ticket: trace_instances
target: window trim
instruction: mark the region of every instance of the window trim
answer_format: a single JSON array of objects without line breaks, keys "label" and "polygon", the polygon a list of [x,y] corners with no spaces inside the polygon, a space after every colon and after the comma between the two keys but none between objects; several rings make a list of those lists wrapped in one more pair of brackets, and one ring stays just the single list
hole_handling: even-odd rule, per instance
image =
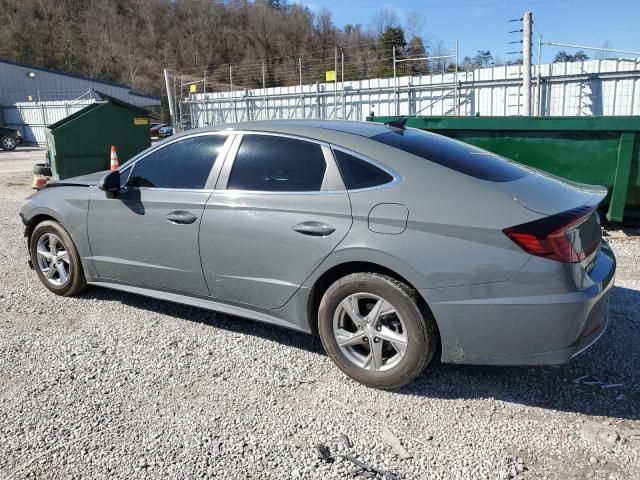
[{"label": "window trim", "polygon": [[[127,191],[144,191],[148,190],[155,191],[182,192],[203,192],[212,193],[221,170],[222,166],[225,162],[235,136],[233,131],[209,131],[205,132],[200,132],[182,136],[175,137],[169,140],[163,140],[160,145],[143,152],[137,157],[126,163],[125,168],[120,171],[121,177],[124,171],[127,175],[124,189]],[[225,136],[227,137],[221,148],[221,149],[213,164],[203,188],[199,189],[185,188],[155,187],[137,187],[128,185],[132,173],[137,163],[149,156],[175,143],[197,137],[203,136]]]},{"label": "window trim", "polygon": [[[344,189],[349,192],[364,192],[390,188],[401,183],[404,179],[402,176],[386,165],[372,158],[344,147],[336,145],[331,145],[332,154],[334,157],[334,161],[339,171],[339,164],[332,151],[339,151],[357,158],[383,171],[391,176],[392,180],[383,184],[367,187],[352,189],[347,188],[343,178]],[[342,172],[340,172],[340,173],[342,177]]]},{"label": "window trim", "polygon": [[[231,194],[287,195],[316,195],[342,193],[346,191],[341,174],[331,151],[331,147],[329,143],[319,140],[303,136],[278,132],[244,130],[235,131],[236,136],[229,150],[215,187],[215,192],[225,192]],[[231,190],[227,188],[229,179],[243,138],[249,135],[257,135],[288,138],[318,145],[321,149],[325,162],[326,167],[320,189],[316,191],[281,191],[247,190],[237,189]],[[341,187],[329,189],[329,186]]]}]

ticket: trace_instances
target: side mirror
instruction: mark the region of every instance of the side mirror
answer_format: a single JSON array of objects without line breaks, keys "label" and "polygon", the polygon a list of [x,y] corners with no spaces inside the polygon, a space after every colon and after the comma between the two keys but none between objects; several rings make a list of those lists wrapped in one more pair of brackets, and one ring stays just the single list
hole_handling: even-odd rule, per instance
[{"label": "side mirror", "polygon": [[108,198],[113,198],[120,190],[120,174],[119,170],[113,170],[104,176],[100,179],[97,185],[98,188],[106,192]]}]

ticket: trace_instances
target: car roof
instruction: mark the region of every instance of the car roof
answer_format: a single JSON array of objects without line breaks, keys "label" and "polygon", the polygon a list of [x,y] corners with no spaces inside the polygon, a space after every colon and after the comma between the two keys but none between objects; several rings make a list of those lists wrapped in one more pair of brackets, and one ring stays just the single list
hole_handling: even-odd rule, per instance
[{"label": "car roof", "polygon": [[337,134],[343,134],[356,135],[368,138],[394,130],[396,127],[390,127],[381,123],[338,120],[265,120],[227,124],[213,127],[206,127],[200,130],[209,130],[213,131],[230,130],[263,132],[287,134],[304,136],[320,140],[333,141]]}]

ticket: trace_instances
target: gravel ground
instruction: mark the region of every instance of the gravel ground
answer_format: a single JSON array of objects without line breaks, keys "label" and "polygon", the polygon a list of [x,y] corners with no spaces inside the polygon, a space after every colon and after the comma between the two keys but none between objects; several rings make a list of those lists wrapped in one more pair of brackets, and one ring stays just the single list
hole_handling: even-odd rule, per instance
[{"label": "gravel ground", "polygon": [[27,172],[32,172],[33,164],[38,163],[46,163],[45,150],[37,147],[18,147],[14,152],[8,152],[0,150],[0,174],[20,173]]},{"label": "gravel ground", "polygon": [[[640,237],[611,240],[619,261],[619,274],[612,295],[610,328],[596,345],[570,363],[561,367],[509,368],[433,365],[413,384],[396,393],[368,389],[345,378],[323,352],[317,338],[242,319],[95,287],[77,298],[53,297],[27,268],[21,223],[16,213],[29,193],[29,174],[0,174],[0,362],[0,478],[236,479],[349,478],[359,469],[344,456],[348,455],[404,479],[486,478],[611,479],[640,478]],[[381,437],[381,429],[387,426],[413,458],[402,460]],[[319,459],[316,444],[326,445],[334,457],[332,463]],[[588,441],[595,426],[602,429],[598,442]]]}]

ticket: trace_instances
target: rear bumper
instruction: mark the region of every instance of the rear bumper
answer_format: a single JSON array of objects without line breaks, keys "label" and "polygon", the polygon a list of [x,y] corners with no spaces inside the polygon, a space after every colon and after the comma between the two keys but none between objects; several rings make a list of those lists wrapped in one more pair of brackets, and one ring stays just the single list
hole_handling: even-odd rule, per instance
[{"label": "rear bumper", "polygon": [[446,289],[422,291],[432,309],[438,324],[442,341],[442,361],[448,363],[461,363],[495,365],[544,365],[564,363],[592,345],[607,330],[609,293],[614,281],[616,261],[607,244],[602,244],[592,268],[588,273],[578,264],[564,264],[534,257],[528,263],[511,281]]}]

